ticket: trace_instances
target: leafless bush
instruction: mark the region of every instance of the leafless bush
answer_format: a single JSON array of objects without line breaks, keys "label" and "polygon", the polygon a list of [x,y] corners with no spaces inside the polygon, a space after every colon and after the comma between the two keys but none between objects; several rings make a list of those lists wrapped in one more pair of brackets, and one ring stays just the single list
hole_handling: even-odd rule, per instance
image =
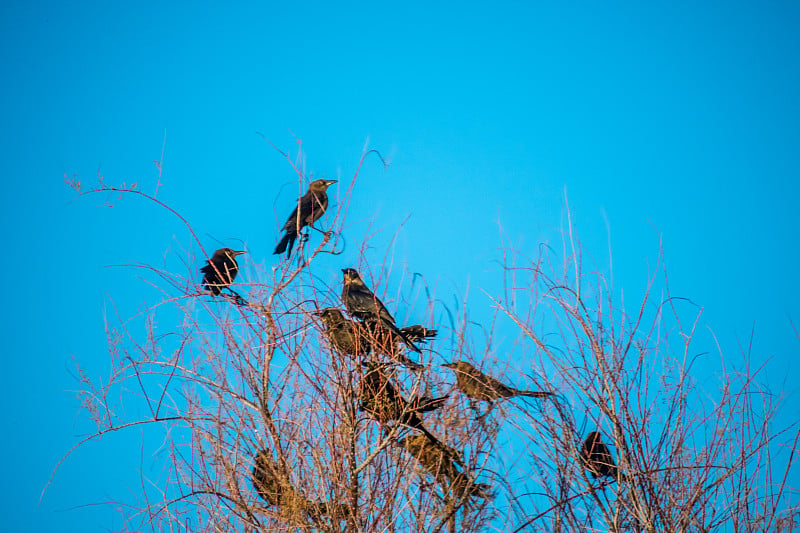
[{"label": "leafless bush", "polygon": [[[534,259],[506,250],[502,272],[506,290],[491,297],[496,310],[495,322],[482,328],[472,323],[467,308],[442,310],[436,295],[400,288],[420,322],[440,330],[439,338],[417,358],[426,366],[420,373],[395,364],[386,372],[407,398],[451,392],[445,406],[424,416],[425,427],[440,441],[445,459],[437,458],[413,429],[394,424],[381,425],[360,409],[357,386],[365,371],[359,359],[332,350],[315,310],[340,305],[338,273],[319,266],[318,256],[338,254],[357,171],[342,196],[321,222],[331,232],[300,244],[294,259],[265,270],[246,265],[236,283],[248,305],[202,293],[196,272],[209,256],[187,221],[157,198],[131,186],[112,187],[103,182],[86,191],[74,177],[69,184],[82,195],[138,195],[170,211],[183,222],[201,256],[187,260],[182,274],[143,266],[164,298],[141,315],[146,334],[137,336],[128,317],[109,317],[110,378],[98,383],[79,367],[80,398],[97,431],[75,447],[106,434],[150,425],[160,438],[161,471],[143,479],[139,500],[126,511],[126,530],[190,531],[713,531],[790,531],[797,522],[797,494],[786,485],[785,473],[795,464],[798,432],[772,427],[778,400],[760,390],[754,371],[720,373],[717,390],[701,390],[693,376],[693,338],[701,313],[687,301],[670,297],[664,269],[655,268],[643,298],[632,313],[621,306],[599,267],[586,272],[580,244],[569,228],[561,254],[544,247]],[[455,376],[441,362],[468,360],[488,374],[556,393],[552,399],[470,400],[452,388]],[[579,460],[582,441],[590,431],[599,431],[619,464],[619,479],[594,479]],[[490,350],[494,330],[516,331],[525,354],[524,375]],[[389,303],[387,264],[368,265],[363,255],[359,267],[376,294]],[[153,324],[163,314],[173,322],[162,334]],[[776,446],[788,442],[791,453],[776,461]],[[288,154],[281,152],[302,181],[306,178]],[[363,251],[368,243],[349,240]]]},{"label": "leafless bush", "polygon": [[[631,313],[619,304],[608,279],[595,264],[586,272],[582,248],[569,225],[561,257],[545,247],[534,260],[509,251],[505,256],[506,291],[492,299],[497,308],[517,326],[539,373],[550,377],[554,388],[561,391],[561,401],[518,426],[519,433],[536,445],[531,459],[539,464],[534,481],[548,498],[525,502],[532,516],[522,524],[530,530],[671,531],[785,531],[797,510],[797,493],[785,484],[786,476],[796,461],[798,428],[774,428],[773,419],[781,400],[760,389],[756,369],[737,372],[720,370],[715,391],[699,387],[693,366],[700,355],[692,345],[702,311],[686,299],[672,297],[660,256],[642,298]],[[599,431],[616,451],[620,482],[594,479],[579,461],[581,441],[591,431]],[[788,443],[790,452],[775,460],[775,450]]]}]

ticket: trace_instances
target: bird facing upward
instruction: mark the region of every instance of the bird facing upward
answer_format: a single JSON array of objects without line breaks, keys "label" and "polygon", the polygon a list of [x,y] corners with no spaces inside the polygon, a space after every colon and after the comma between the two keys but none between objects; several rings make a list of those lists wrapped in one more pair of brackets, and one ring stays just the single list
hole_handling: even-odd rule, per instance
[{"label": "bird facing upward", "polygon": [[338,181],[319,179],[310,183],[308,191],[298,199],[297,204],[282,228],[285,233],[272,254],[280,254],[286,251],[286,257],[290,257],[294,243],[302,229],[307,226],[311,226],[322,217],[328,206],[327,188]]},{"label": "bird facing upward", "polygon": [[442,365],[447,368],[453,369],[456,375],[458,388],[468,397],[481,401],[490,401],[502,398],[508,398],[516,396],[525,396],[537,398],[544,398],[553,395],[548,392],[530,391],[515,389],[506,385],[494,378],[484,374],[466,361],[458,361]]},{"label": "bird facing upward", "polygon": [[393,318],[384,305],[370,289],[365,285],[357,271],[351,268],[342,269],[343,275],[343,287],[341,299],[346,308],[351,315],[364,321],[374,321],[374,325],[378,332],[383,329],[389,330],[393,334],[398,336],[413,351],[421,353],[420,349],[412,342],[408,335],[398,329]]},{"label": "bird facing upward", "polygon": [[239,267],[235,257],[245,253],[244,251],[236,251],[226,247],[216,250],[205,266],[200,269],[203,274],[202,287],[215,295],[219,295],[222,289],[229,287],[237,275]]},{"label": "bird facing upward", "polygon": [[604,477],[609,477],[616,480],[618,479],[618,469],[608,447],[602,442],[600,433],[596,431],[592,431],[587,437],[582,445],[580,453],[580,459],[586,469],[591,473],[593,478]]}]

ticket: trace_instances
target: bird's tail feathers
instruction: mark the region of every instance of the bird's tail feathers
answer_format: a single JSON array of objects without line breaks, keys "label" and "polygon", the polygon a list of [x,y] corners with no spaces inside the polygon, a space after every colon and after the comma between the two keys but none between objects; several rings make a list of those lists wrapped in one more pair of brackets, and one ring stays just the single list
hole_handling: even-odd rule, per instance
[{"label": "bird's tail feathers", "polygon": [[523,396],[537,398],[546,398],[554,395],[550,392],[538,391],[515,390],[515,395],[519,396]]},{"label": "bird's tail feathers", "polygon": [[485,500],[489,500],[493,498],[492,494],[490,493],[491,485],[484,483],[480,483],[476,482],[465,475],[466,482],[461,482],[465,485],[463,491],[465,496],[476,496],[484,499]]},{"label": "bird's tail feathers", "polygon": [[437,409],[443,405],[449,396],[449,394],[439,398],[419,397],[414,400],[411,409],[418,412],[428,412]]},{"label": "bird's tail feathers", "polygon": [[396,326],[395,324],[387,320],[382,320],[382,323],[388,328],[400,337],[409,349],[420,354],[421,350],[415,345],[410,337]]},{"label": "bird's tail feathers", "polygon": [[285,250],[288,259],[291,255],[291,252],[296,238],[297,237],[288,231],[282,238],[277,245],[273,252],[273,255],[282,254]]},{"label": "bird's tail feathers", "polygon": [[226,298],[230,298],[236,305],[243,307],[249,307],[250,305],[248,301],[235,291],[229,288],[228,287],[228,291],[232,294],[229,295],[225,294]]},{"label": "bird's tail feathers", "polygon": [[437,334],[437,330],[429,329],[421,325],[413,325],[400,328],[400,332],[404,334],[407,339],[413,342],[417,341],[424,342],[430,338],[434,338]]},{"label": "bird's tail feathers", "polygon": [[205,281],[202,284],[202,288],[205,290],[209,291],[215,296],[220,294],[221,292],[221,285],[217,284],[209,283]]}]

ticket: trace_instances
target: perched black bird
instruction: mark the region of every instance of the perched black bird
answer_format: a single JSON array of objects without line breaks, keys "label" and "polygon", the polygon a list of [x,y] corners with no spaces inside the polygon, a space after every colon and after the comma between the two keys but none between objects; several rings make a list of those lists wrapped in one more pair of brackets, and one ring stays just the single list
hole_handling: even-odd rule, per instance
[{"label": "perched black bird", "polygon": [[420,413],[432,411],[442,406],[446,400],[447,396],[438,398],[418,397],[410,401],[406,400],[392,383],[389,378],[384,372],[384,365],[373,362],[365,362],[367,371],[359,382],[358,393],[361,408],[366,411],[382,424],[393,421],[420,431],[433,442],[438,443],[438,439],[425,428],[419,415]]},{"label": "perched black bird", "polygon": [[257,453],[252,472],[252,477],[253,485],[259,495],[269,504],[275,506],[281,506],[296,500],[302,500],[293,488],[288,482],[283,480],[278,465],[267,450],[261,450]]},{"label": "perched black bird", "polygon": [[236,251],[226,247],[216,250],[205,266],[200,269],[203,274],[202,287],[215,295],[219,295],[223,289],[229,287],[237,275],[239,267],[235,257],[245,253],[244,251]]},{"label": "perched black bird", "polygon": [[589,433],[582,445],[580,455],[580,459],[586,469],[591,473],[593,478],[604,477],[609,477],[616,480],[618,479],[618,469],[608,447],[602,442],[600,433],[596,431]]},{"label": "perched black bird", "polygon": [[[326,308],[316,313],[321,319],[325,327],[324,333],[333,347],[337,352],[355,357],[366,356],[370,351],[387,356],[415,370],[423,368],[420,364],[411,360],[400,351],[399,344],[404,339],[390,330],[380,326],[375,319],[362,323],[347,319],[339,308]],[[409,339],[425,341],[436,336],[437,331],[417,325],[400,328],[400,332],[406,335]]]},{"label": "perched black bird", "polygon": [[319,179],[310,183],[308,191],[298,199],[297,205],[282,228],[285,233],[272,254],[280,254],[286,251],[286,257],[290,257],[294,243],[302,229],[307,226],[311,226],[322,217],[328,206],[327,188],[338,181]]},{"label": "perched black bird", "polygon": [[460,454],[454,449],[440,442],[434,442],[422,435],[415,435],[398,440],[398,445],[410,452],[428,472],[432,473],[440,484],[451,489],[456,497],[460,499],[470,496],[476,496],[486,499],[490,497],[488,493],[489,486],[482,483],[477,483],[467,474],[458,469],[457,463],[463,464],[460,460]]},{"label": "perched black bird", "polygon": [[302,496],[292,485],[288,479],[281,471],[277,463],[267,450],[261,450],[257,453],[252,473],[252,483],[260,497],[271,506],[280,507],[283,512],[288,515],[301,512],[310,517],[317,518],[324,516],[335,516],[342,518],[347,512],[347,507],[343,504],[327,502],[313,502]]},{"label": "perched black bird", "polygon": [[420,349],[414,345],[408,334],[404,333],[396,326],[395,321],[384,305],[370,289],[366,287],[359,274],[354,268],[342,269],[343,275],[343,290],[341,296],[341,300],[350,314],[366,322],[373,321],[375,330],[379,332],[384,329],[399,337],[413,351],[421,353]]},{"label": "perched black bird", "polygon": [[489,401],[517,396],[525,396],[539,398],[552,397],[552,393],[546,392],[521,390],[512,388],[492,377],[484,374],[466,361],[458,361],[451,363],[445,363],[444,367],[453,369],[456,375],[458,388],[467,396],[474,399]]}]

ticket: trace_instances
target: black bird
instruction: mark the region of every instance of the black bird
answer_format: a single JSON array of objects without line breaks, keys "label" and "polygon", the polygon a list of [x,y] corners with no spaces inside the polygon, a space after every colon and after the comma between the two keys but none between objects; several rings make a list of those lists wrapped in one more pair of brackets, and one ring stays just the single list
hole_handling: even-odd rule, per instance
[{"label": "black bird", "polygon": [[308,191],[298,199],[297,205],[288,218],[282,229],[285,233],[272,254],[280,254],[286,251],[286,257],[290,257],[294,243],[302,229],[307,226],[311,226],[322,217],[328,206],[327,188],[338,181],[319,179],[310,183]]},{"label": "black bird", "polygon": [[347,512],[347,505],[328,502],[312,502],[300,494],[281,471],[277,463],[268,451],[262,449],[257,453],[252,473],[252,483],[260,497],[271,506],[279,507],[287,514],[295,514],[299,511],[304,513],[310,517],[317,518],[321,516],[332,516],[343,517]]},{"label": "black bird", "polygon": [[580,453],[580,459],[585,468],[591,473],[593,478],[604,477],[608,477],[617,480],[619,474],[618,469],[608,447],[602,442],[600,433],[596,431],[589,433],[582,445]]},{"label": "black bird", "polygon": [[[362,323],[347,319],[339,308],[326,308],[316,313],[321,319],[325,327],[324,333],[330,342],[333,349],[340,353],[355,357],[366,356],[370,351],[387,356],[415,370],[423,368],[420,364],[411,360],[402,353],[398,345],[404,339],[386,328],[380,327],[376,321],[372,320]],[[400,328],[400,332],[406,335],[408,339],[425,341],[436,336],[437,331],[417,325]]]},{"label": "black bird", "polygon": [[410,401],[404,398],[383,371],[384,365],[373,362],[367,362],[363,364],[367,369],[366,374],[361,378],[358,389],[358,396],[362,410],[366,411],[382,424],[393,421],[412,428],[420,430],[431,442],[438,443],[438,439],[425,428],[419,415],[420,413],[432,411],[442,406],[446,400],[448,396],[438,398],[418,397]]},{"label": "black bird", "polygon": [[552,397],[552,393],[546,392],[521,390],[512,388],[492,377],[484,374],[466,361],[458,361],[451,363],[447,363],[442,366],[455,370],[458,388],[468,397],[481,401],[492,401],[501,398],[507,398],[517,396],[525,396],[539,398]]},{"label": "black bird", "polygon": [[223,289],[229,287],[237,275],[239,267],[235,257],[245,253],[244,251],[236,251],[226,247],[216,250],[205,266],[200,269],[203,274],[202,287],[215,295],[219,295]]},{"label": "black bird", "polygon": [[450,487],[457,498],[461,499],[467,496],[478,496],[485,499],[490,497],[488,493],[489,486],[482,483],[477,483],[467,474],[459,470],[456,463],[460,463],[460,455],[455,449],[440,442],[434,442],[422,435],[415,435],[398,440],[398,445],[412,454],[427,471],[431,473],[441,485]]},{"label": "black bird", "polygon": [[252,473],[252,477],[253,485],[259,495],[269,504],[275,506],[281,506],[296,500],[302,501],[302,499],[288,482],[283,480],[278,465],[267,450],[261,450],[257,453]]},{"label": "black bird", "polygon": [[359,274],[354,268],[342,269],[343,275],[343,288],[341,296],[341,300],[350,314],[364,321],[373,321],[377,331],[386,330],[399,337],[413,351],[421,353],[420,349],[414,344],[407,334],[398,329],[393,318],[384,305],[370,289],[366,287]]}]

